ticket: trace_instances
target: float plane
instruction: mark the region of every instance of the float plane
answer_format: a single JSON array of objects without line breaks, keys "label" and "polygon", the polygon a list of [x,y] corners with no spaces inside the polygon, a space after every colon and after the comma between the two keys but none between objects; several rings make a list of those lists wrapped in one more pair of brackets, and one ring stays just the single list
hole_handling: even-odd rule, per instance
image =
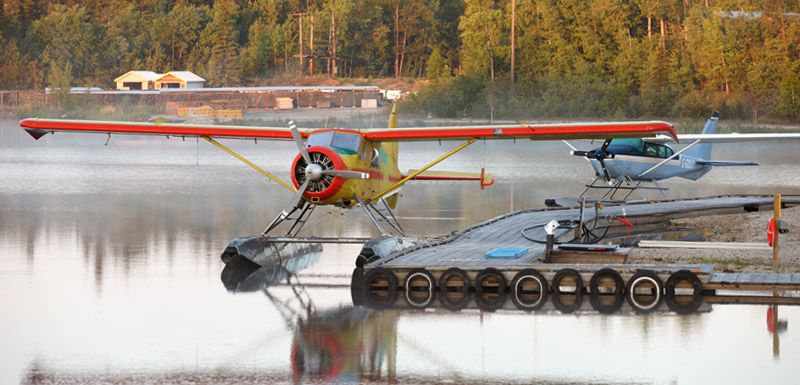
[{"label": "float plane", "polygon": [[[597,176],[587,187],[579,197],[583,197],[592,188],[609,189],[601,199],[610,195],[611,200],[618,189],[630,190],[624,200],[634,191],[638,191],[645,200],[645,196],[639,189],[643,182],[651,182],[657,185],[654,189],[658,190],[667,198],[668,190],[659,184],[660,180],[677,177],[693,180],[697,180],[709,172],[713,166],[757,166],[758,163],[751,161],[729,161],[711,160],[712,143],[728,143],[735,142],[800,138],[800,134],[788,133],[730,134],[716,134],[719,112],[715,110],[707,121],[701,134],[678,135],[677,139],[688,145],[677,151],[665,143],[673,141],[675,137],[659,136],[652,138],[621,138],[607,139],[602,146],[588,151],[581,151],[567,143],[572,149],[571,154],[584,157],[589,161]],[[607,182],[608,186],[597,185],[598,182]],[[625,183],[629,186],[621,186]]]},{"label": "float plane", "polygon": [[[481,174],[428,171],[436,164],[478,140],[542,140],[636,138],[664,135],[676,139],[673,127],[670,123],[657,121],[597,123],[541,124],[523,123],[504,125],[397,128],[396,104],[390,116],[388,129],[298,129],[292,122],[288,128],[214,125],[170,124],[165,122],[145,123],[91,121],[34,118],[21,120],[19,125],[37,140],[48,133],[63,132],[98,133],[110,136],[120,134],[147,135],[187,138],[202,138],[219,147],[266,175],[294,193],[286,208],[271,222],[264,232],[266,236],[284,221],[293,221],[285,237],[294,239],[317,205],[333,205],[347,208],[359,204],[383,236],[390,233],[380,223],[387,223],[399,233],[405,235],[392,212],[397,203],[399,189],[409,180],[478,180],[482,186],[493,184],[492,177],[481,169]],[[296,142],[298,153],[289,165],[291,184],[285,182],[238,155],[216,140],[232,138],[258,140],[287,140]],[[410,141],[463,141],[460,145],[418,170],[411,170],[404,175],[398,168],[398,143]]]}]

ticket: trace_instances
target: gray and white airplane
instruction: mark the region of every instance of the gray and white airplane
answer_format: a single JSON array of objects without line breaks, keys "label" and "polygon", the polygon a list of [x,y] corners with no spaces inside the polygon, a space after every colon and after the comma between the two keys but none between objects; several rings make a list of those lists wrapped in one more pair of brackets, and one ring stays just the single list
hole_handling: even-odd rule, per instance
[{"label": "gray and white airplane", "polygon": [[637,187],[642,182],[654,182],[662,191],[666,190],[659,185],[658,181],[674,177],[680,177],[692,180],[697,180],[710,171],[713,166],[758,166],[755,161],[724,161],[711,159],[712,143],[730,143],[735,142],[792,139],[800,139],[800,133],[778,133],[716,134],[719,112],[714,110],[711,117],[706,123],[701,134],[678,135],[678,140],[689,145],[677,151],[665,143],[674,139],[660,136],[653,138],[622,138],[606,140],[601,147],[586,151],[580,151],[571,146],[573,155],[585,157],[596,172],[597,178],[593,184],[600,178],[613,186],[619,186],[623,182],[636,183]]},{"label": "gray and white airplane", "polygon": [[586,157],[598,175],[603,177],[606,181],[619,180],[646,181],[669,179],[676,176],[696,181],[711,170],[712,166],[757,166],[755,161],[729,161],[711,160],[712,143],[730,143],[734,142],[791,139],[800,139],[800,133],[716,134],[719,112],[715,110],[707,121],[701,134],[678,135],[678,140],[691,143],[677,152],[665,143],[672,138],[660,137],[639,139],[635,138],[623,138],[606,140],[602,146],[588,151],[572,150],[573,155]]}]

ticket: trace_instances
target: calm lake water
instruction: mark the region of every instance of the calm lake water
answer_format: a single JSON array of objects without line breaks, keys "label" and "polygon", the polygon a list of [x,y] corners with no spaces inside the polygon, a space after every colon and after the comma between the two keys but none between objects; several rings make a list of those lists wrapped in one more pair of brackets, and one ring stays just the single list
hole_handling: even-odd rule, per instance
[{"label": "calm lake water", "polygon": [[[511,311],[373,310],[352,304],[349,282],[360,245],[325,245],[318,261],[300,273],[292,285],[281,284],[261,291],[232,293],[225,287],[220,253],[231,238],[260,233],[293,194],[209,144],[192,140],[115,136],[107,143],[103,135],[56,134],[35,142],[11,120],[0,120],[0,323],[0,383],[327,383],[331,382],[472,383],[796,383],[800,349],[800,307],[780,306],[778,332],[770,332],[767,322],[768,305],[728,305],[704,303],[695,313],[681,316],[666,309],[644,317],[625,310],[607,316],[588,310],[565,315],[553,310],[528,313]],[[477,172],[483,166],[495,176],[495,185],[483,191],[474,183],[409,183],[398,206],[399,219],[411,235],[439,235],[512,210],[542,206],[546,197],[577,195],[593,175],[586,161],[570,156],[563,142],[477,143],[436,168]],[[761,167],[717,168],[698,182],[667,181],[676,197],[731,193],[800,194],[799,141],[768,144],[715,146],[715,159],[759,161]],[[376,236],[374,229],[358,210],[320,209],[306,231],[325,236]],[[288,180],[288,164],[297,153],[293,143],[232,141],[229,146],[262,167]],[[457,143],[401,145],[401,170],[420,167]]]}]

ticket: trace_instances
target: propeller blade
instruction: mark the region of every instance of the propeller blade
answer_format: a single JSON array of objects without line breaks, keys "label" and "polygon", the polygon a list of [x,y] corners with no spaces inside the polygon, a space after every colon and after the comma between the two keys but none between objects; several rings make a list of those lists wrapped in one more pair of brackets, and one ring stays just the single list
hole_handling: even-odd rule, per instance
[{"label": "propeller blade", "polygon": [[609,184],[612,184],[610,174],[607,169],[605,165],[604,158],[598,158],[598,160],[600,163],[604,176],[604,177]]},{"label": "propeller blade", "polygon": [[611,143],[611,139],[606,139],[608,140],[605,140],[602,146],[600,151],[604,153],[606,153],[605,152],[607,148],[610,144]]},{"label": "propeller blade", "polygon": [[588,157],[591,155],[590,152],[581,150],[573,150],[575,151],[571,151],[570,153],[575,156]]},{"label": "propeller blade", "polygon": [[348,179],[369,179],[369,174],[358,171],[348,170],[338,170],[332,169],[334,170],[323,170],[321,173],[324,175],[329,175],[337,177],[340,177]]},{"label": "propeller blade", "polygon": [[310,182],[309,180],[306,180],[297,191],[290,201],[290,205],[287,207],[296,207],[300,208],[300,205],[302,201],[302,196],[308,186]]},{"label": "propeller blade", "polygon": [[300,135],[299,131],[293,121],[289,121],[289,127],[293,138],[297,146],[299,151],[302,155],[308,165],[312,163],[310,156],[306,149],[306,147],[301,135]]}]

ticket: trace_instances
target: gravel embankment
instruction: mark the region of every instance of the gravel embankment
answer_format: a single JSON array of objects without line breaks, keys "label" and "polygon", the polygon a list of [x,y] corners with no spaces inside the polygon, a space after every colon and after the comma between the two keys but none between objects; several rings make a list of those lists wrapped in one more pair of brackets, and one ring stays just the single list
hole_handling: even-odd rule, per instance
[{"label": "gravel embankment", "polygon": [[[632,250],[627,258],[627,263],[665,263],[688,264],[714,264],[716,272],[779,273],[800,273],[800,226],[800,206],[783,209],[780,217],[789,224],[789,233],[779,234],[779,266],[777,270],[773,268],[773,252],[769,250],[713,249],[669,249],[637,248]],[[672,221],[675,225],[688,227],[701,231],[708,231],[705,238],[711,242],[754,242],[766,244],[766,232],[768,220],[773,216],[772,210],[748,213],[703,216]]]}]

